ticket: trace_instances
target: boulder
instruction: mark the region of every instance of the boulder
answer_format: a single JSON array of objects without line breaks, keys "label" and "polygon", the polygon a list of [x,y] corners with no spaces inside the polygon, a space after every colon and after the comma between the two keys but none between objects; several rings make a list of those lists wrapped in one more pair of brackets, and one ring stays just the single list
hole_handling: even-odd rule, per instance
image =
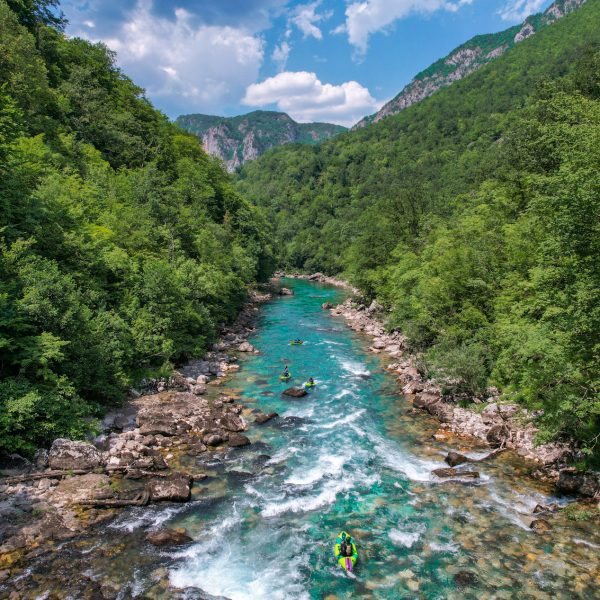
[{"label": "boulder", "polygon": [[238,351],[243,352],[250,353],[254,351],[254,348],[249,342],[245,341],[247,342],[242,342],[238,347]]},{"label": "boulder", "polygon": [[224,441],[223,437],[219,434],[213,433],[205,435],[202,439],[203,444],[210,446],[217,446],[223,443]]},{"label": "boulder", "polygon": [[47,468],[48,464],[48,450],[40,448],[35,452],[33,460],[35,466],[38,470],[42,470]]},{"label": "boulder", "polygon": [[558,506],[556,504],[546,505],[537,504],[533,510],[533,514],[546,513],[551,512],[555,512],[558,510]]},{"label": "boulder", "polygon": [[141,435],[154,435],[161,434],[167,436],[174,436],[177,432],[177,423],[173,421],[173,419],[167,416],[161,416],[149,413],[142,415],[138,415],[137,422]]},{"label": "boulder", "polygon": [[246,430],[247,426],[243,418],[238,415],[230,413],[226,413],[219,417],[217,420],[218,425],[224,429],[228,431],[234,432],[238,432]]},{"label": "boulder", "polygon": [[279,295],[282,296],[293,296],[293,291],[288,288],[282,287],[278,292]]},{"label": "boulder", "polygon": [[508,436],[508,430],[506,426],[502,424],[498,424],[492,426],[488,431],[486,435],[486,439],[490,446],[495,447],[500,447],[505,443]]},{"label": "boulder", "polygon": [[184,529],[175,530],[175,529],[166,528],[159,531],[147,533],[146,540],[157,547],[181,545],[192,542],[193,540]]},{"label": "boulder", "polygon": [[322,304],[322,309],[327,310],[333,309],[334,308],[334,304],[330,302],[326,302]]},{"label": "boulder", "polygon": [[187,454],[190,456],[196,456],[202,453],[207,451],[207,446],[202,443],[195,443],[189,445],[187,450]]},{"label": "boulder", "polygon": [[195,395],[202,395],[206,393],[207,389],[206,385],[204,384],[193,384],[195,385],[190,386],[190,392]]},{"label": "boulder", "polygon": [[455,407],[454,406],[443,401],[441,401],[430,405],[427,409],[429,413],[435,416],[443,423],[451,423],[453,420]]},{"label": "boulder", "polygon": [[51,469],[66,470],[92,470],[102,465],[102,457],[99,451],[90,443],[81,441],[75,441],[59,438],[53,442],[48,458],[48,462]]},{"label": "boulder", "polygon": [[445,458],[445,462],[451,467],[455,467],[461,464],[465,463],[470,462],[469,458],[457,452],[451,451]]},{"label": "boulder", "polygon": [[295,398],[299,398],[303,397],[307,395],[307,391],[303,388],[300,388],[293,387],[286,389],[283,393],[284,395]]},{"label": "boulder", "polygon": [[429,410],[429,407],[441,401],[440,396],[436,394],[428,393],[422,393],[416,395],[413,401],[413,406],[420,409]]},{"label": "boulder", "polygon": [[600,493],[600,473],[596,472],[584,472],[571,469],[562,469],[559,473],[559,478],[556,487],[559,492],[567,494],[580,494],[584,496],[593,497]]},{"label": "boulder", "polygon": [[183,473],[175,473],[166,477],[150,481],[149,488],[152,502],[165,501],[184,502],[190,499],[191,491],[191,486],[193,481],[191,476]]},{"label": "boulder", "polygon": [[258,424],[262,424],[265,423],[278,416],[278,413],[274,412],[272,412],[267,414],[261,413],[259,413],[255,418],[254,422]]},{"label": "boulder", "polygon": [[468,478],[472,478],[474,479],[479,478],[479,473],[475,471],[463,471],[453,468],[440,468],[432,471],[434,475],[440,478],[450,478],[455,477]]},{"label": "boulder", "polygon": [[543,519],[535,519],[530,523],[530,528],[537,533],[545,533],[551,530],[552,526],[547,520]]},{"label": "boulder", "polygon": [[240,447],[248,445],[251,443],[248,437],[242,434],[238,433],[230,433],[228,440],[228,445],[231,447]]}]

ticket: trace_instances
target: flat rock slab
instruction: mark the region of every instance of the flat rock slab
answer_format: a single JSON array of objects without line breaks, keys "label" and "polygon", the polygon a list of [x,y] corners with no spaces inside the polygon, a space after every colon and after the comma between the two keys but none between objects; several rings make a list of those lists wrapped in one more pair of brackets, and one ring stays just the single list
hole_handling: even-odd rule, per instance
[{"label": "flat rock slab", "polygon": [[307,391],[305,389],[301,388],[292,387],[287,389],[283,392],[284,395],[295,398],[299,398],[303,397],[307,395]]},{"label": "flat rock slab", "polygon": [[453,468],[441,468],[431,471],[434,475],[440,478],[472,478],[474,479],[479,478],[479,473],[475,471],[463,471]]},{"label": "flat rock slab", "polygon": [[248,437],[242,434],[236,433],[230,433],[228,441],[228,445],[231,447],[240,447],[248,445],[251,443]]}]

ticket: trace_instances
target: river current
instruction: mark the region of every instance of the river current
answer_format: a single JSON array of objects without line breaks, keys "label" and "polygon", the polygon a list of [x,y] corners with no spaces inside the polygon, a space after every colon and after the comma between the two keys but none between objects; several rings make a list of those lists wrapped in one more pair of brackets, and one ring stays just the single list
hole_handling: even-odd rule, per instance
[{"label": "river current", "polygon": [[[522,475],[527,466],[507,454],[475,466],[482,476],[478,481],[439,481],[430,472],[445,465],[443,458],[451,448],[476,456],[486,449],[444,443],[431,438],[438,425],[429,417],[414,413],[380,358],[367,352],[368,341],[320,308],[323,302],[340,302],[345,292],[332,287],[296,280],[285,282],[296,294],[264,305],[252,343],[261,353],[241,360],[242,369],[226,383],[251,410],[276,411],[281,417],[247,432],[253,444],[245,448],[202,455],[208,479],[196,485],[192,502],[181,506],[158,506],[125,511],[103,531],[65,549],[79,565],[89,556],[88,570],[122,584],[123,597],[169,597],[151,592],[158,579],[178,588],[200,588],[209,594],[239,600],[370,598],[384,599],[533,598],[600,598],[600,535],[589,525],[552,517],[553,530],[539,535],[528,529],[536,503],[566,502]],[[186,528],[195,542],[179,550],[159,550],[142,541],[144,532],[164,526]],[[335,539],[340,530],[350,531],[358,545],[359,559],[354,573],[349,575],[336,565],[332,552]],[[277,379],[287,363],[293,378],[290,384],[299,385],[312,375],[318,384],[305,399],[288,399],[280,393],[288,386]],[[301,346],[289,346],[289,340],[300,336],[306,342]],[[90,559],[95,551],[104,558]]]}]

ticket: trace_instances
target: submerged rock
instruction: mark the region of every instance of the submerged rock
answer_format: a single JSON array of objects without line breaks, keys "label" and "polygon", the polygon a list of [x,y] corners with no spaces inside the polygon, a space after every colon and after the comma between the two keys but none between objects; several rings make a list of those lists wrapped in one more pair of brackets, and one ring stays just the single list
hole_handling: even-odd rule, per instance
[{"label": "submerged rock", "polygon": [[473,586],[477,584],[478,580],[477,576],[473,573],[468,571],[460,571],[453,576],[454,581],[458,587],[464,587]]},{"label": "submerged rock", "polygon": [[334,304],[330,302],[326,302],[322,304],[322,309],[327,310],[333,309],[334,308]]},{"label": "submerged rock", "polygon": [[290,397],[297,398],[303,397],[307,395],[307,391],[305,389],[301,388],[292,387],[287,389],[282,393],[285,395]]},{"label": "submerged rock", "polygon": [[558,481],[556,485],[559,492],[569,494],[580,494],[584,496],[593,497],[600,493],[600,473],[596,472],[582,472],[572,469],[564,469],[560,471]]},{"label": "submerged rock", "polygon": [[146,536],[146,540],[152,544],[160,547],[164,546],[181,545],[192,542],[193,540],[188,534],[186,530],[178,530],[166,528],[156,532],[151,532]]}]

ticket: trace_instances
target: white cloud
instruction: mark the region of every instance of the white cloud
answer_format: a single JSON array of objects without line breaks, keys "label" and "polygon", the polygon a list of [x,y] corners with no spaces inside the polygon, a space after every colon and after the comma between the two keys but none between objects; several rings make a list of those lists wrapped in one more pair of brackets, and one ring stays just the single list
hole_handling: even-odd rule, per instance
[{"label": "white cloud", "polygon": [[[182,112],[209,111],[222,112],[224,104],[236,102],[249,84],[257,79],[264,55],[264,44],[262,38],[249,32],[243,28],[197,24],[190,14],[183,9],[176,9],[174,21],[152,13],[152,0],[138,0],[136,7],[113,33],[111,37],[102,39],[109,47],[117,52],[119,65],[139,84],[146,88],[149,96],[157,100],[173,117]],[[90,38],[90,32],[81,31],[74,34]]]},{"label": "white cloud", "polygon": [[322,33],[317,24],[330,18],[332,14],[331,12],[319,13],[315,12],[323,0],[315,0],[317,1],[304,5],[300,5],[295,8],[289,22],[297,26],[303,34],[304,38],[311,37],[320,40],[322,39]]},{"label": "white cloud", "polygon": [[547,0],[509,0],[499,12],[502,19],[507,21],[520,22],[524,20],[528,16],[538,12],[547,4]]},{"label": "white cloud", "polygon": [[246,105],[256,107],[274,104],[281,110],[288,113],[291,117],[300,122],[320,121],[331,122],[349,126],[355,123],[366,114],[374,113],[383,103],[375,100],[367,89],[355,81],[351,81],[336,85],[321,82],[314,73],[302,71],[300,72],[283,72],[275,76],[249,86],[242,101]]},{"label": "white cloud", "polygon": [[275,47],[271,57],[274,62],[277,63],[279,71],[284,71],[291,49],[291,45],[286,41],[282,41],[279,45]]},{"label": "white cloud", "polygon": [[395,21],[416,13],[430,14],[440,10],[455,12],[465,5],[471,4],[474,0],[364,0],[351,2],[346,9],[346,22],[334,29],[334,33],[347,33],[349,41],[363,55],[367,50],[369,36],[392,25]]}]

